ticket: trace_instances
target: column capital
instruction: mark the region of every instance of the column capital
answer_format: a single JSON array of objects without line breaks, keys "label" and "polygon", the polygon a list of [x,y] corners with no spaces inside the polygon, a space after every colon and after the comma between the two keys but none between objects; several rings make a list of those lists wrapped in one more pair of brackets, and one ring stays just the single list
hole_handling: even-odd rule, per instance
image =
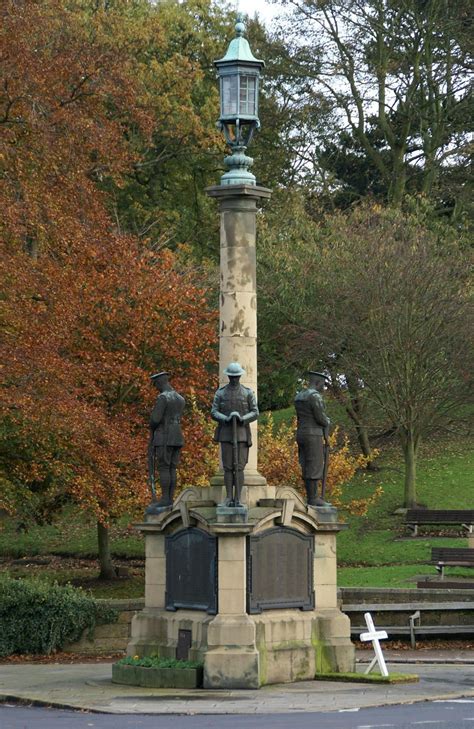
[{"label": "column capital", "polygon": [[268,188],[256,185],[217,185],[206,188],[206,192],[208,196],[219,199],[222,203],[227,200],[244,199],[251,199],[255,200],[262,199],[268,199],[271,197],[272,191]]}]

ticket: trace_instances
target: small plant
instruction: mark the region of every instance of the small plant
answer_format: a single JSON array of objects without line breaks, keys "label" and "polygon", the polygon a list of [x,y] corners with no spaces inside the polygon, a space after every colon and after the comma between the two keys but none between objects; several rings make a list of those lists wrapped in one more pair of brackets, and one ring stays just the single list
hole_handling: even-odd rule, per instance
[{"label": "small plant", "polygon": [[114,622],[117,618],[117,612],[110,607],[100,604],[80,589],[75,588],[70,585],[61,586],[37,580],[14,579],[7,577],[0,577],[0,586],[0,656],[6,656],[16,653],[48,654],[58,650],[66,643],[78,640],[86,629],[91,633],[96,624]]},{"label": "small plant", "polygon": [[183,450],[180,463],[178,488],[199,487],[209,486],[209,480],[218,470],[219,461],[217,444],[213,440],[215,425],[207,413],[200,408],[195,392],[193,389],[187,397],[187,405],[184,431],[186,446]]},{"label": "small plant", "polygon": [[167,658],[161,657],[156,654],[152,654],[151,656],[139,657],[140,656],[125,657],[116,662],[117,664],[122,665],[140,666],[146,668],[159,668],[182,669],[193,669],[202,668],[203,663],[195,661],[186,661],[173,658]]},{"label": "small plant", "polygon": [[185,661],[174,658],[165,658],[153,653],[152,655],[143,657],[138,656],[126,657],[113,664],[112,669],[112,681],[121,684],[160,688],[185,688],[192,689],[202,686],[203,678],[203,663],[195,661]]},{"label": "small plant", "polygon": [[[269,484],[273,486],[289,486],[297,490],[304,496],[304,491],[294,434],[296,427],[295,419],[291,425],[282,424],[275,430],[271,413],[266,422],[259,428],[259,471],[266,477]],[[364,515],[367,510],[380,496],[382,492],[381,488],[375,488],[372,494],[364,498],[353,499],[349,500],[343,497],[344,486],[348,484],[354,476],[357,470],[364,467],[368,461],[363,455],[355,456],[351,455],[347,438],[344,438],[342,445],[338,445],[338,427],[330,436],[331,455],[330,455],[327,485],[327,497],[332,504],[353,514]]]}]

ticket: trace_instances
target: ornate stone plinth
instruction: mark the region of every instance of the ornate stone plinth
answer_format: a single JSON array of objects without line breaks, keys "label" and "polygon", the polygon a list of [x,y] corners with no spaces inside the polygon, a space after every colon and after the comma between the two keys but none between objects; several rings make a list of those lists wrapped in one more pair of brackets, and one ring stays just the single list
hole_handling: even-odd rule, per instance
[{"label": "ornate stone plinth", "polygon": [[170,513],[150,517],[137,527],[146,535],[146,580],[145,609],[136,615],[132,624],[132,638],[127,651],[129,655],[148,655],[153,653],[174,658],[186,646],[187,658],[204,661],[204,686],[208,688],[256,688],[264,684],[313,678],[317,671],[344,672],[354,670],[354,649],[350,641],[350,620],[338,609],[336,590],[336,536],[341,527],[335,509],[327,509],[319,516],[319,509],[306,506],[295,492],[285,488],[273,499],[265,499],[248,509],[246,522],[217,517],[217,504],[199,497],[196,490],[185,491]]}]

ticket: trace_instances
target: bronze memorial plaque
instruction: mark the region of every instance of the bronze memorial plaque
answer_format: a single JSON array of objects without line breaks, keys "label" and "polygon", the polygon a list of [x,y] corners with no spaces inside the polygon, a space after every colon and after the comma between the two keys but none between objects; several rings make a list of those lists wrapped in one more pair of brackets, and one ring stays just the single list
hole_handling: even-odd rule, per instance
[{"label": "bronze memorial plaque", "polygon": [[278,527],[266,531],[258,535],[248,537],[247,564],[247,612],[252,613],[259,613],[265,610],[283,608],[299,608],[303,610],[314,610],[313,569],[313,537],[290,528]]},{"label": "bronze memorial plaque", "polygon": [[200,610],[204,610],[211,614],[217,614],[217,545],[216,538],[197,528],[187,528],[166,537],[165,547],[166,559],[166,596],[165,601],[166,609],[174,611],[180,608]]}]

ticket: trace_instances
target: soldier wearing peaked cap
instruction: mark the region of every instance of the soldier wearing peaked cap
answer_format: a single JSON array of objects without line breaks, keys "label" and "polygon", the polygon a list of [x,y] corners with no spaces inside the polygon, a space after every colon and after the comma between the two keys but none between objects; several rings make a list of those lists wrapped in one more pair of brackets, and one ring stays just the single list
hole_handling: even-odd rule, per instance
[{"label": "soldier wearing peaked cap", "polygon": [[229,383],[216,391],[211,411],[211,417],[218,423],[213,440],[220,443],[224,474],[224,480],[226,491],[226,505],[241,506],[241,495],[244,482],[244,469],[248,461],[249,448],[252,444],[250,427],[250,423],[258,418],[259,412],[255,396],[251,389],[240,384],[240,377],[246,372],[238,362],[231,362],[223,372],[229,377]]},{"label": "soldier wearing peaked cap", "polygon": [[[169,382],[169,372],[159,372],[151,376],[151,380],[159,392],[150,419],[150,437],[148,449],[148,460],[149,478],[152,494],[152,504],[147,508],[147,513],[152,513],[157,508],[168,507],[172,505],[176,482],[176,472],[180,457],[181,449],[184,443],[181,427],[181,418],[185,405],[185,399],[175,391]],[[161,488],[161,497],[158,502],[156,497],[155,476],[156,468],[158,468],[159,480]]]},{"label": "soldier wearing peaked cap", "polygon": [[[330,421],[325,412],[324,402],[321,394],[328,379],[322,372],[308,371],[308,387],[297,393],[294,401],[297,417],[297,424],[296,439],[298,447],[299,460],[306,489],[308,505],[317,506],[327,506],[328,502],[324,501],[329,449],[329,441],[328,443]],[[322,483],[321,496],[318,496],[318,480]]]}]

